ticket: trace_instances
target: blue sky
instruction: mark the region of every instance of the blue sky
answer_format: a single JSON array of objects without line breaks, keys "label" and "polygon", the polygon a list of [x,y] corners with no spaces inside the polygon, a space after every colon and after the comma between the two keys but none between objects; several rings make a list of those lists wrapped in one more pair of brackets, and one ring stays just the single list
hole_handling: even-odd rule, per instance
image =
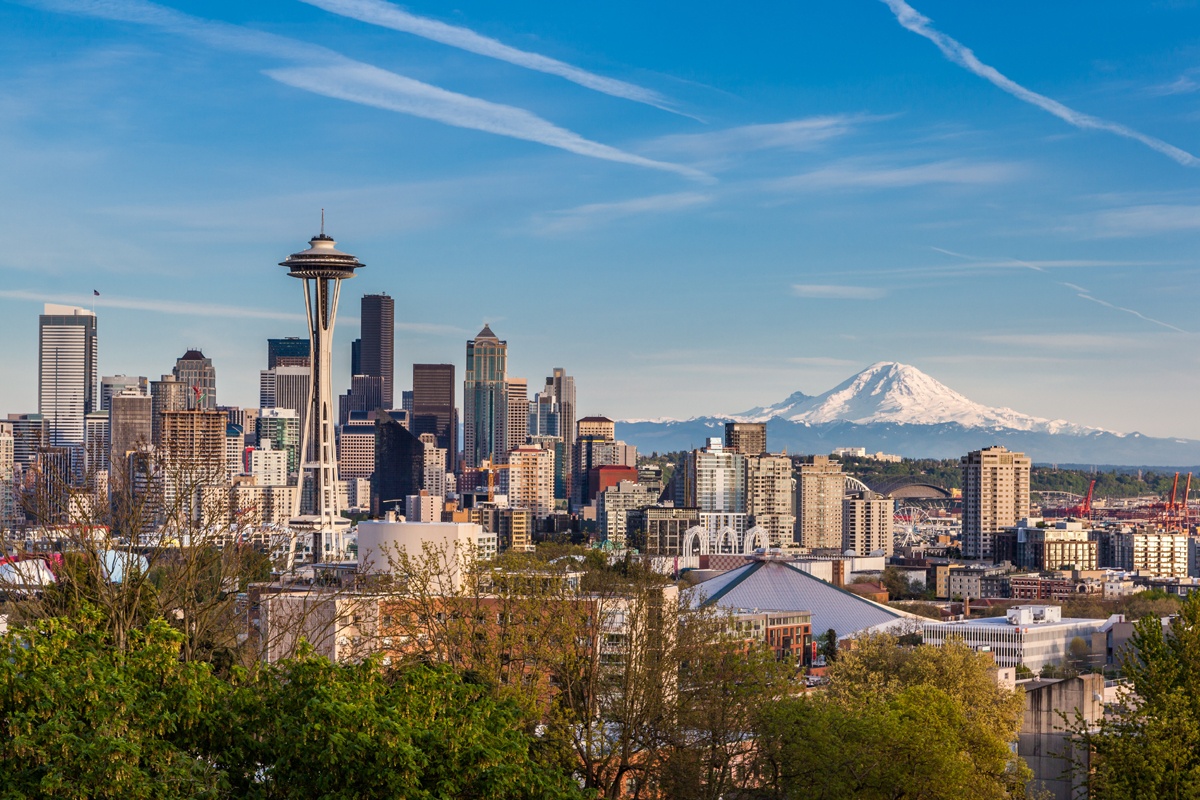
[{"label": "blue sky", "polygon": [[623,418],[710,414],[772,403],[797,390],[819,394],[875,360],[909,362],[977,401],[1111,429],[1200,438],[1194,400],[1200,390],[1200,273],[1200,7],[1193,3],[994,4],[879,0],[826,4],[477,3],[392,5],[378,0],[263,0],[255,3],[35,0],[0,4],[0,236],[1,413],[35,410],[37,315],[44,300],[85,302],[97,288],[102,373],[160,375],[190,346],[215,358],[221,403],[254,404],[268,336],[302,335],[300,286],[275,264],[315,234],[323,206],[330,234],[369,265],[345,287],[335,373],[344,385],[360,294],[385,290],[397,298],[397,388],[408,388],[412,361],[463,362],[464,340],[486,321],[510,344],[510,373],[538,384],[557,365],[577,375],[581,411]]}]

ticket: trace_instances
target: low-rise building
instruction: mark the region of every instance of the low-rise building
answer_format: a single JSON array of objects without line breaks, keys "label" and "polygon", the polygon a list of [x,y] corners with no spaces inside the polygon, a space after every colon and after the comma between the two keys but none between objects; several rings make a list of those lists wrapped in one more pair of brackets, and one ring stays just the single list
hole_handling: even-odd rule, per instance
[{"label": "low-rise building", "polygon": [[1022,665],[1035,672],[1048,664],[1060,664],[1068,657],[1071,642],[1079,637],[1090,650],[1092,634],[1104,625],[1105,620],[1095,619],[1062,618],[1060,606],[1044,605],[1023,605],[1010,608],[1006,617],[962,620],[950,622],[926,622],[923,626],[924,644],[940,647],[949,641],[960,640],[975,650],[991,652],[999,667],[1012,667]]}]

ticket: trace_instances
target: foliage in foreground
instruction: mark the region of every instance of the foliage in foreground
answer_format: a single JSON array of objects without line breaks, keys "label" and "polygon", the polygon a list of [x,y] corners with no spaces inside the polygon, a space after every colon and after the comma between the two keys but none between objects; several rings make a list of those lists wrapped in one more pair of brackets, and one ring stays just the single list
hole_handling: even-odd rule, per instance
[{"label": "foliage in foreground", "polygon": [[825,694],[784,698],[763,708],[759,726],[759,769],[770,798],[857,798],[861,800],[1022,797],[1030,773],[1008,750],[1019,728],[1023,706],[1022,694],[997,687],[990,659],[958,643],[939,648],[903,648],[889,635],[860,638],[853,649],[843,651],[830,671],[830,684]]},{"label": "foliage in foreground", "polygon": [[539,763],[533,755],[537,744],[515,704],[495,699],[488,688],[443,667],[419,666],[386,673],[375,661],[356,666],[336,665],[310,654],[251,672],[237,670],[229,681],[214,676],[209,665],[179,660],[181,634],[159,619],[150,621],[122,651],[113,647],[95,615],[82,621],[53,619],[11,633],[0,645],[0,797],[210,798],[396,798],[566,798],[583,796],[567,775]]},{"label": "foliage in foreground", "polygon": [[1148,617],[1140,620],[1124,658],[1123,672],[1130,682],[1131,693],[1113,716],[1104,718],[1094,730],[1078,722],[1075,728],[1094,754],[1090,770],[1092,796],[1100,800],[1124,800],[1128,798],[1188,798],[1200,796],[1200,593],[1192,593],[1181,605],[1178,613],[1165,632],[1158,618]]}]

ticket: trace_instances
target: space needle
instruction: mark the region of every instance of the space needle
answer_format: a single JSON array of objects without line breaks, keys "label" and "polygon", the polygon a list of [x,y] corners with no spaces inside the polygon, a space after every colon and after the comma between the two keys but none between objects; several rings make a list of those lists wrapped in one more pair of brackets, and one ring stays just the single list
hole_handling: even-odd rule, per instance
[{"label": "space needle", "polygon": [[343,540],[350,523],[340,515],[331,372],[333,336],[341,281],[353,277],[356,269],[366,266],[355,257],[337,250],[335,240],[325,234],[322,209],[321,233],[310,240],[308,249],[291,255],[279,265],[289,268],[289,276],[303,280],[306,311],[310,334],[310,374],[308,404],[302,431],[302,454],[298,498],[304,497],[305,478],[311,482],[312,495],[311,513],[300,516],[298,507],[291,528],[312,531],[312,563],[324,560],[328,550],[334,558],[341,558],[344,550]]}]

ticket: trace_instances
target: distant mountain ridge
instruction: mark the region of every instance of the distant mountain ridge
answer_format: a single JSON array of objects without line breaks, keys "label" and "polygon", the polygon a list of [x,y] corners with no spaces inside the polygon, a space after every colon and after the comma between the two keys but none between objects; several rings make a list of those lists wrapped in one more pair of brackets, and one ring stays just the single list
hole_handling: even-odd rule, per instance
[{"label": "distant mountain ridge", "polygon": [[915,367],[894,362],[877,362],[825,393],[813,397],[798,391],[779,403],[742,412],[679,420],[634,420],[619,422],[619,436],[645,452],[679,450],[702,446],[706,437],[722,436],[725,421],[767,422],[769,444],[773,452],[785,448],[791,452],[822,453],[839,446],[857,446],[915,457],[949,458],[996,443],[1025,452],[1040,463],[1061,462],[1131,465],[1184,465],[1200,463],[1200,441],[1149,437],[1136,433],[1119,433],[1062,420],[1052,420],[980,404],[955,391]]}]

